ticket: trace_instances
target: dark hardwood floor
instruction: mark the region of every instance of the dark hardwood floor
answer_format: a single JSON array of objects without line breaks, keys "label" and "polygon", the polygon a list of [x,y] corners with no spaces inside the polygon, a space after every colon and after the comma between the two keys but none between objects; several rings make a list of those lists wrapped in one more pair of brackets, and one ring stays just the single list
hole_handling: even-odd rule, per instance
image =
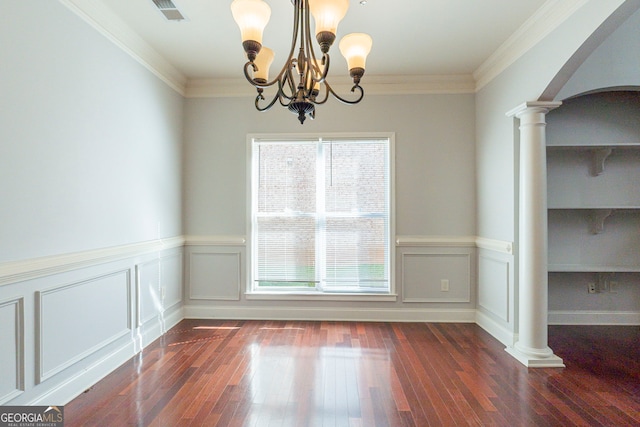
[{"label": "dark hardwood floor", "polygon": [[581,425],[640,426],[640,327],[552,326],[549,331],[550,345],[567,366],[561,369],[527,369],[504,351],[504,346],[475,324],[239,321],[185,320],[103,380],[65,406],[65,426],[431,426],[487,425],[508,426],[558,426]]}]

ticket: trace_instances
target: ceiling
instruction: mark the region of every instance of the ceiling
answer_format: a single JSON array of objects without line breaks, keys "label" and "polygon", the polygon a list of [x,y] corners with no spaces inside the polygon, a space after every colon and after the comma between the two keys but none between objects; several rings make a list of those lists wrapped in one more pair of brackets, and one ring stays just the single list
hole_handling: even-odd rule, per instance
[{"label": "ceiling", "polygon": [[[500,70],[494,65],[514,59],[530,46],[532,34],[541,37],[573,11],[569,6],[576,4],[577,0],[369,0],[363,5],[357,0],[350,0],[350,8],[338,29],[338,40],[349,32],[365,32],[373,37],[373,49],[367,60],[367,67],[363,82],[364,87],[368,81],[414,81],[452,76],[470,82],[476,88],[481,80],[488,80]],[[242,68],[246,60],[241,44],[240,34],[230,12],[231,0],[172,0],[187,20],[181,21],[168,21],[151,0],[61,0],[96,26],[102,26],[102,31],[135,53],[142,62],[170,81],[183,92],[204,82],[215,86],[242,78]],[[271,19],[265,31],[263,44],[277,52],[271,73],[278,72],[290,48],[293,8],[290,0],[266,0],[272,10]],[[346,63],[335,43],[330,53],[332,60],[330,77],[348,79]]]}]

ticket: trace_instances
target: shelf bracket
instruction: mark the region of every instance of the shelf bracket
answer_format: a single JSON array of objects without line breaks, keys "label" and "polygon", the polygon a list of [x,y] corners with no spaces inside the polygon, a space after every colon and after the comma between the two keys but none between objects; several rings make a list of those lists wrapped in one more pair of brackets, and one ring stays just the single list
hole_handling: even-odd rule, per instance
[{"label": "shelf bracket", "polygon": [[600,234],[604,230],[604,226],[605,220],[615,211],[612,209],[595,209],[590,212],[589,219],[590,234]]},{"label": "shelf bracket", "polygon": [[604,171],[605,166],[605,162],[610,155],[612,154],[613,150],[612,148],[600,148],[592,150],[592,174],[595,176],[601,175]]}]

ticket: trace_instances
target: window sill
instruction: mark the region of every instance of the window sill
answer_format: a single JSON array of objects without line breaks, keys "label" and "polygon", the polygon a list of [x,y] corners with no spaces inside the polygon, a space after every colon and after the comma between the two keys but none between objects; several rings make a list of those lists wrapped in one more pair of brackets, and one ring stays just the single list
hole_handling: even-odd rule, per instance
[{"label": "window sill", "polygon": [[244,297],[248,300],[277,300],[332,301],[364,301],[395,302],[397,299],[397,294],[358,293],[338,293],[302,292],[246,292]]}]

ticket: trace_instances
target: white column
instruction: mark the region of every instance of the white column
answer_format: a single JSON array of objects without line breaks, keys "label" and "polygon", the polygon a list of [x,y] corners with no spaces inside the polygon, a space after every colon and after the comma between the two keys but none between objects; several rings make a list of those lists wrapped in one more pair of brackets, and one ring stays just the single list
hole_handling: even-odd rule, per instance
[{"label": "white column", "polygon": [[554,355],[552,350],[548,347],[548,289],[547,246],[547,195],[545,117],[548,112],[562,104],[558,102],[527,102],[506,114],[520,119],[519,222],[518,258],[519,262],[518,303],[518,338],[514,346],[505,349],[513,356],[528,367],[564,367],[563,360]]}]

